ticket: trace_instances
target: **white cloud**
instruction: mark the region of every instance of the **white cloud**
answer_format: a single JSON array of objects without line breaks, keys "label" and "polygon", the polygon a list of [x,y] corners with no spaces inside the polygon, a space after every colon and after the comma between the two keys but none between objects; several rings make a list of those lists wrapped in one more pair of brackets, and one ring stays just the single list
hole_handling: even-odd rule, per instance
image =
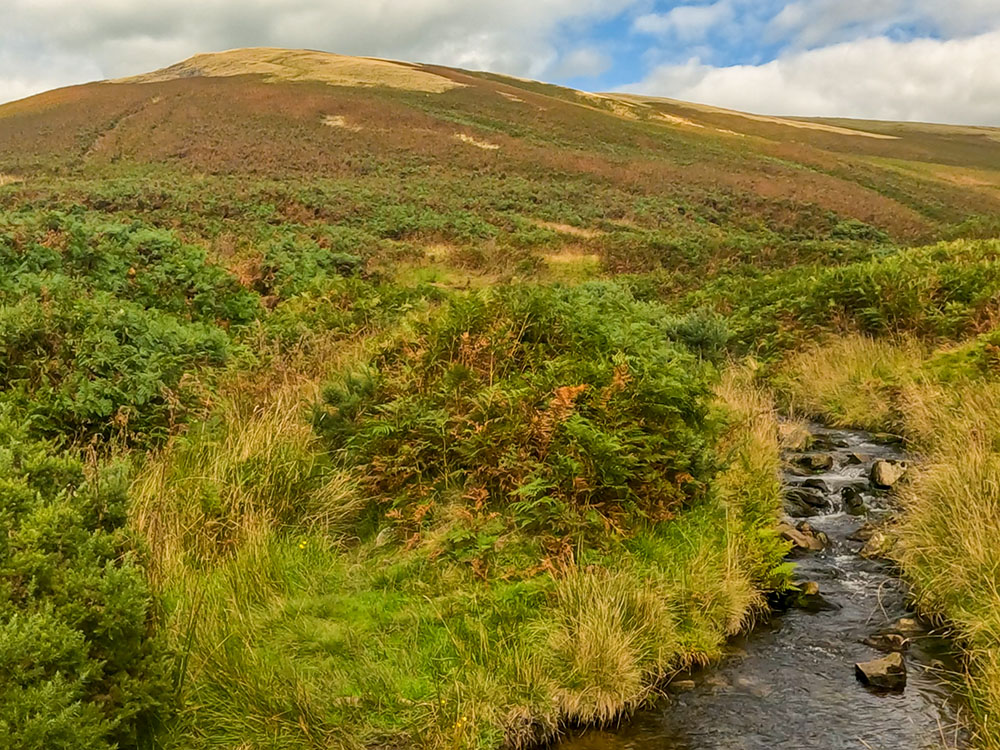
[{"label": "white cloud", "polygon": [[780,40],[789,40],[793,45],[801,48],[818,46],[864,37],[872,37],[884,34],[892,29],[915,29],[923,34],[949,38],[973,35],[1000,27],[1000,0],[863,0],[797,0],[786,5],[773,17],[769,26],[770,38]]},{"label": "white cloud", "polygon": [[1000,126],[1000,67],[997,63],[997,52],[1000,48],[1000,30],[967,38],[944,41],[925,38],[902,43],[885,38],[865,39],[787,55],[766,64],[717,67],[702,64],[696,58],[683,65],[662,65],[640,82],[623,89],[767,114],[787,114],[929,121]]},{"label": "white cloud", "polygon": [[[305,47],[345,53],[439,63],[543,78],[558,65],[567,25],[613,17],[640,0],[355,0],[159,0],[150,3],[135,0],[1,0],[3,20],[0,30],[0,50],[5,50],[0,75],[0,101],[63,83],[143,72],[167,65],[199,52],[247,46]],[[599,56],[591,53],[588,61],[581,52],[575,58],[582,68],[598,69]],[[71,62],[68,69],[48,70],[48,61],[56,57]]]},{"label": "white cloud", "polygon": [[[0,102],[14,100],[39,92],[74,83],[81,83],[101,77],[99,68],[87,59],[61,53],[45,53],[36,56],[31,50],[23,50],[16,47],[0,44],[0,86]],[[24,59],[29,56],[33,58],[33,65],[23,65]]]},{"label": "white cloud", "polygon": [[733,16],[733,8],[728,0],[719,0],[712,5],[684,5],[678,6],[665,13],[646,14],[636,18],[633,24],[633,30],[642,33],[660,35],[673,35],[684,41],[702,40],[710,30],[731,20]]},{"label": "white cloud", "polygon": [[575,50],[564,56],[552,70],[552,74],[560,78],[568,78],[597,76],[607,71],[612,66],[613,61],[607,54],[591,47],[583,47]]}]

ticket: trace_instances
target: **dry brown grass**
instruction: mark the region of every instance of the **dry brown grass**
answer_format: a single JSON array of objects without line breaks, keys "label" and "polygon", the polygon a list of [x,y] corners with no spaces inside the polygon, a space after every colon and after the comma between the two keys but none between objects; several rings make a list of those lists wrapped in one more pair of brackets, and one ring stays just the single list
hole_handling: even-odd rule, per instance
[{"label": "dry brown grass", "polygon": [[888,340],[852,335],[821,342],[791,356],[776,380],[786,396],[788,406],[792,412],[823,419],[836,426],[855,427],[872,430],[899,430],[899,398],[901,382],[918,371],[927,353],[919,343],[910,339]]},{"label": "dry brown grass", "polygon": [[704,124],[697,123],[690,119],[665,113],[657,113],[655,118],[672,124],[689,126],[699,128],[706,128]]},{"label": "dry brown grass", "polygon": [[775,124],[800,129],[812,130],[841,135],[869,138],[879,140],[898,140],[898,136],[889,135],[833,125],[825,123],[740,112],[698,103],[685,102],[664,98],[639,95],[612,94],[614,98],[633,104],[661,103],[682,107],[690,111],[712,114],[720,114],[770,124]]},{"label": "dry brown grass", "polygon": [[463,85],[449,79],[404,63],[372,58],[351,57],[310,50],[289,50],[277,48],[244,48],[215,53],[199,54],[172,66],[150,73],[114,80],[113,83],[147,83],[167,81],[194,75],[212,77],[228,77],[242,75],[262,75],[269,82],[292,81],[314,81],[340,86],[378,86],[433,93],[440,93]]},{"label": "dry brown grass", "polygon": [[323,124],[330,127],[344,129],[353,132],[360,132],[362,127],[349,121],[345,116],[339,115],[328,115],[323,118]]},{"label": "dry brown grass", "polygon": [[584,239],[593,239],[599,237],[605,233],[596,229],[590,229],[571,225],[563,223],[537,220],[532,222],[537,226],[563,234],[565,234]]}]

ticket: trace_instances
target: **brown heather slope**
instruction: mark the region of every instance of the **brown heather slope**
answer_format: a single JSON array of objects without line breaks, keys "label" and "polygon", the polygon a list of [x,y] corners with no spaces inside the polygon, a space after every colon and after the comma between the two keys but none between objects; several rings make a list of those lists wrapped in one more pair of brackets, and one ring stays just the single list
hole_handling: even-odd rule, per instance
[{"label": "brown heather slope", "polygon": [[320,178],[444,171],[454,175],[485,172],[536,179],[581,174],[639,195],[676,195],[699,204],[723,199],[758,208],[764,224],[819,209],[876,226],[904,243],[929,239],[973,216],[995,214],[1000,207],[1000,139],[998,131],[889,123],[815,122],[747,115],[705,106],[639,96],[589,94],[546,84],[490,74],[307,51],[252,49],[202,55],[148,75],[65,88],[0,107],[0,173],[26,178],[47,174],[106,176],[137,165],[169,165],[190,173]]}]

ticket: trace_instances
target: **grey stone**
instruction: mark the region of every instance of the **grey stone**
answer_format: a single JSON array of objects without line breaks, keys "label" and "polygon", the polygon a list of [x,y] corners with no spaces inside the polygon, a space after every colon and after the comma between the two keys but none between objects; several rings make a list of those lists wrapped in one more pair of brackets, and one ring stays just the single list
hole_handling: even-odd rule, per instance
[{"label": "grey stone", "polygon": [[884,657],[866,662],[860,662],[855,665],[856,676],[862,683],[871,687],[883,690],[899,691],[903,690],[906,684],[906,669],[902,654],[895,652]]}]

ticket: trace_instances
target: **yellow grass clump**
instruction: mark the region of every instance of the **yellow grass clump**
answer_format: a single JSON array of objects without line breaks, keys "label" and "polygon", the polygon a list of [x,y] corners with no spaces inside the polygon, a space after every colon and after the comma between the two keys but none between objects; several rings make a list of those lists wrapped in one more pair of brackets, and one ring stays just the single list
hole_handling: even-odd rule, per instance
[{"label": "yellow grass clump", "polygon": [[778,385],[785,393],[791,411],[822,418],[833,425],[874,430],[898,430],[898,399],[902,383],[919,370],[925,354],[920,344],[910,339],[889,340],[853,335],[822,342],[793,355],[777,378]]},{"label": "yellow grass clump", "polygon": [[484,150],[493,151],[497,150],[501,147],[497,144],[480,140],[472,136],[462,133],[456,133],[455,138],[462,142]]},{"label": "yellow grass clump", "polygon": [[323,124],[331,127],[343,129],[353,132],[359,132],[362,130],[361,126],[350,122],[346,117],[339,115],[328,115],[323,118]]}]

